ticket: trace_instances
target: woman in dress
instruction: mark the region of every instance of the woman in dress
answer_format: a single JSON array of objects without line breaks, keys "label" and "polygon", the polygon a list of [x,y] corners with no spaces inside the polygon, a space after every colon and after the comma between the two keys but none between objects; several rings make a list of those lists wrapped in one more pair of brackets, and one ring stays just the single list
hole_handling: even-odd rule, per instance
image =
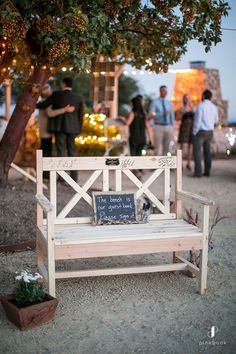
[{"label": "woman in dress", "polygon": [[[146,132],[148,132],[149,138],[152,144],[152,138],[151,129],[148,122],[148,117],[146,113],[144,107],[145,101],[142,95],[138,95],[131,100],[132,107],[132,111],[130,112],[126,123],[129,127],[129,136],[130,156],[142,156],[142,151],[146,144]],[[142,170],[135,170],[134,173],[138,178],[142,178]]]},{"label": "woman in dress", "polygon": [[[191,163],[192,151],[192,131],[193,127],[194,113],[190,97],[188,94],[184,94],[183,99],[183,107],[178,111],[177,115],[179,115],[181,121],[179,131],[178,142],[180,145],[180,147],[183,151],[184,154],[187,149],[187,163],[186,168],[191,171],[190,161]],[[178,117],[175,118],[178,120]]]},{"label": "woman in dress", "polygon": [[127,125],[129,126],[129,138],[130,152],[131,156],[141,156],[143,148],[146,144],[146,130],[147,130],[150,140],[152,139],[151,134],[151,129],[148,122],[148,118],[146,113],[144,107],[145,102],[143,96],[138,95],[131,100],[132,110],[129,114],[127,121]]}]

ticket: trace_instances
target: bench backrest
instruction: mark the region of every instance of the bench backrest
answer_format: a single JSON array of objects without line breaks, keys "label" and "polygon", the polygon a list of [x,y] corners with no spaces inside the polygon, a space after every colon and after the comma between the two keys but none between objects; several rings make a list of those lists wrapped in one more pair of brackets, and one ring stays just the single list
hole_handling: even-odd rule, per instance
[{"label": "bench backrest", "polygon": [[[102,188],[100,190],[106,192],[110,190],[132,192],[124,189],[123,179],[128,178],[135,189],[135,196],[137,199],[143,196],[151,201],[152,205],[159,210],[159,213],[154,213],[150,215],[150,220],[161,219],[173,219],[180,216],[181,211],[176,202],[174,212],[170,212],[170,191],[171,193],[170,171],[174,169],[175,177],[174,190],[182,190],[182,155],[179,149],[176,156],[149,156],[135,157],[131,156],[113,157],[63,157],[59,158],[55,157],[50,158],[46,157],[42,157],[42,150],[37,150],[37,193],[43,193],[43,171],[49,171],[50,175],[50,201],[54,207],[55,224],[88,223],[92,222],[92,217],[68,217],[68,215],[78,202],[83,198],[93,209],[93,203],[91,195],[88,191],[93,187],[98,188],[96,183],[100,177]],[[68,183],[75,191],[74,195],[61,211],[57,212],[57,179],[58,175]],[[73,180],[67,172],[72,170],[83,171],[89,171],[89,178],[82,184],[79,176],[78,183]],[[143,182],[135,176],[134,170],[148,170],[148,178]],[[43,222],[43,214],[39,207],[37,213],[37,222],[39,227]],[[158,178],[158,190],[162,195],[158,198],[156,191],[151,190],[152,185]]]}]

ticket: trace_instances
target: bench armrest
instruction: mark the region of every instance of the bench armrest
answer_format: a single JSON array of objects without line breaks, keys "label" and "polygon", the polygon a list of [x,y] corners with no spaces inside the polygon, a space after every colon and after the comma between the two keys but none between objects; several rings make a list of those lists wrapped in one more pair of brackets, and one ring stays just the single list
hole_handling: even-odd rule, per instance
[{"label": "bench armrest", "polygon": [[50,202],[43,194],[39,193],[35,195],[35,197],[37,201],[45,212],[47,213],[53,210],[53,206]]},{"label": "bench armrest", "polygon": [[189,199],[200,203],[204,205],[214,205],[215,203],[215,202],[202,196],[200,196],[196,194],[189,192],[181,190],[182,191],[177,191],[177,198],[180,199]]}]

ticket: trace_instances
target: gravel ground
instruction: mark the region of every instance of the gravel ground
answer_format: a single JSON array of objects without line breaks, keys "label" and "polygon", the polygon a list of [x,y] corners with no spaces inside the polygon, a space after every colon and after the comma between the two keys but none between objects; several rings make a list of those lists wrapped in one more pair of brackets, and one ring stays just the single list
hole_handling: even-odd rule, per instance
[{"label": "gravel ground", "polygon": [[[164,273],[138,275],[99,277],[57,281],[57,293],[59,304],[55,319],[52,323],[22,333],[8,321],[0,305],[0,353],[13,354],[49,353],[56,354],[160,354],[181,354],[214,353],[234,354],[236,349],[235,332],[235,287],[233,273],[235,262],[236,191],[235,187],[236,177],[236,160],[214,160],[212,178],[190,178],[185,171],[183,181],[184,189],[200,194],[215,200],[221,211],[228,218],[217,225],[214,235],[214,248],[209,254],[208,295],[203,297],[197,294],[197,281],[182,274]],[[35,213],[34,186],[29,182],[25,184],[18,180],[12,180],[8,189],[0,191],[0,244],[10,244],[35,239]],[[22,252],[0,254],[0,294],[11,292],[13,287],[13,272],[26,268],[35,269],[35,251],[30,250]],[[121,257],[70,262],[67,267],[93,267],[135,264],[153,264],[160,260],[166,261],[165,255],[153,255]],[[69,189],[61,184],[60,189],[60,204],[69,196]],[[218,331],[212,340],[208,336],[211,326],[216,326]],[[90,213],[85,204],[79,206],[77,213]]]}]

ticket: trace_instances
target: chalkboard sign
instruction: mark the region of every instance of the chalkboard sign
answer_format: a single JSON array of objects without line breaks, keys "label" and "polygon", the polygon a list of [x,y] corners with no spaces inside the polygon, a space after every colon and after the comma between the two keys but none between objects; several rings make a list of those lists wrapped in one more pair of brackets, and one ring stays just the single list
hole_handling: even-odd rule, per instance
[{"label": "chalkboard sign", "polygon": [[111,224],[136,223],[137,221],[136,202],[135,198],[134,193],[112,192],[94,192],[93,195],[94,210],[95,218],[95,224],[98,225],[107,224]]}]

